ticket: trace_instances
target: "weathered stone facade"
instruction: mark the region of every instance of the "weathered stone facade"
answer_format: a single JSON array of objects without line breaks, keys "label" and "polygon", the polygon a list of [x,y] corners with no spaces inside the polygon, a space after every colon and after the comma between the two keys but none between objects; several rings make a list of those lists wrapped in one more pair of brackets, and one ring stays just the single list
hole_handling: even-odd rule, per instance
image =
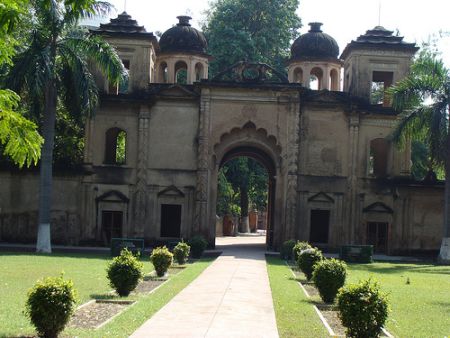
[{"label": "weathered stone facade", "polygon": [[[443,186],[436,182],[417,182],[410,178],[410,148],[398,149],[388,139],[398,119],[387,103],[370,105],[370,82],[391,77],[396,81],[406,74],[416,47],[397,39],[398,44],[381,49],[379,40],[369,42],[374,31],[382,40],[391,38],[393,33],[380,28],[367,32],[360,45],[354,41],[347,46],[340,61],[335,54],[335,47],[331,44],[331,55],[298,53],[303,44],[295,44],[298,57],[292,57],[288,69],[289,80],[266,65],[241,63],[212,79],[207,79],[208,57],[202,44],[188,43],[190,49],[162,49],[155,38],[123,13],[117,20],[97,31],[115,46],[130,70],[130,79],[124,91],[111,86],[97,74],[97,81],[103,93],[99,110],[86,124],[85,171],[76,176],[56,177],[54,185],[52,235],[55,242],[71,244],[108,243],[111,236],[142,237],[148,240],[165,240],[203,234],[214,244],[218,171],[223,163],[236,156],[250,156],[261,162],[270,173],[267,245],[276,248],[286,239],[295,238],[311,241],[322,246],[335,248],[348,243],[373,243],[379,251],[388,253],[438,249],[442,238]],[[0,195],[0,241],[34,241],[36,230],[37,196],[37,176],[2,173]],[[117,161],[120,132],[125,134],[125,160]],[[318,90],[311,90],[307,80],[311,74],[318,77]],[[342,64],[344,67],[343,91],[338,90]],[[189,27],[185,17],[180,17],[180,30]],[[317,23],[311,34],[319,34]],[[178,74],[185,71],[184,80]]]}]

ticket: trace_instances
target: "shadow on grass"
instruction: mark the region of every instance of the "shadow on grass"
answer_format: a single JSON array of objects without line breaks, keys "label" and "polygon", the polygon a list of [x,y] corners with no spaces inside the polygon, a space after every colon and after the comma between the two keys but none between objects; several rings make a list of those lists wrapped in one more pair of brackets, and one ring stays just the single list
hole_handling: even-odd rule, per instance
[{"label": "shadow on grass", "polygon": [[113,258],[109,254],[95,253],[53,253],[49,254],[32,252],[0,252],[0,257],[5,256],[34,256],[38,257],[59,258],[76,258],[95,259],[110,260]]},{"label": "shadow on grass", "polygon": [[446,268],[440,265],[423,264],[411,263],[381,263],[386,266],[379,266],[375,264],[363,264],[349,263],[348,265],[354,270],[385,274],[395,274],[407,272],[421,273],[432,274],[439,274],[450,275],[450,267]]}]

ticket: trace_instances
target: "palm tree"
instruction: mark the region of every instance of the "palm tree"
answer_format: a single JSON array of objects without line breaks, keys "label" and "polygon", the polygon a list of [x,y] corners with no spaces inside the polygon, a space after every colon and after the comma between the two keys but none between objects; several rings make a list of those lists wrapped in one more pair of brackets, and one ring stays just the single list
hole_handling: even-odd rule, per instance
[{"label": "palm tree", "polygon": [[410,139],[422,141],[428,146],[430,153],[430,166],[439,165],[445,167],[445,191],[443,239],[439,256],[439,260],[444,263],[450,263],[450,152],[449,112],[450,96],[450,72],[444,65],[443,61],[438,58],[435,53],[428,50],[423,50],[415,61],[408,76],[389,89],[392,99],[394,109],[401,112],[401,119],[393,135],[393,139],[398,142],[403,143]]},{"label": "palm tree", "polygon": [[32,17],[33,25],[29,45],[19,52],[15,58],[9,76],[9,86],[18,93],[22,93],[27,97],[30,108],[36,115],[41,117],[41,130],[44,141],[41,156],[40,169],[39,202],[39,219],[36,251],[51,253],[50,224],[50,219],[52,184],[52,167],[57,104],[62,104],[70,113],[90,115],[94,110],[98,102],[96,85],[87,63],[93,63],[104,73],[110,82],[117,83],[126,75],[126,71],[114,49],[99,37],[90,35],[76,25],[81,18],[106,13],[110,8],[109,3],[92,0],[31,0],[33,10]]}]

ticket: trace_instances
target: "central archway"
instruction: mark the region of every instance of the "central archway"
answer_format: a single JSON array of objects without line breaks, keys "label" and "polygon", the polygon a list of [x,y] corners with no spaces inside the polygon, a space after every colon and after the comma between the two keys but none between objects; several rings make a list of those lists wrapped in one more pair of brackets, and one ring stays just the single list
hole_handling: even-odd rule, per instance
[{"label": "central archway", "polygon": [[242,128],[235,128],[229,133],[222,135],[220,142],[214,146],[214,152],[213,159],[214,167],[211,172],[210,209],[210,233],[215,239],[215,223],[217,199],[218,174],[224,164],[238,157],[248,157],[254,159],[266,169],[269,177],[268,182],[267,223],[266,240],[267,248],[273,248],[278,241],[280,231],[282,208],[283,203],[282,194],[280,190],[282,178],[280,170],[281,166],[281,147],[277,145],[276,138],[272,136],[268,136],[264,129],[257,129],[253,123],[249,122]]}]

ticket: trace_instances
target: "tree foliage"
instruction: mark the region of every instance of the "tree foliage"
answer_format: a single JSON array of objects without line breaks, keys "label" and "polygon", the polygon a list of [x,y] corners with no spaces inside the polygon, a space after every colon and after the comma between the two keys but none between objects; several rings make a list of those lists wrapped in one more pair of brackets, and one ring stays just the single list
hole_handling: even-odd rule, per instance
[{"label": "tree foliage", "polygon": [[450,237],[450,144],[449,121],[450,89],[450,74],[443,62],[434,51],[424,48],[413,64],[409,75],[387,91],[392,97],[393,107],[400,112],[400,120],[393,134],[393,139],[402,145],[409,140],[418,140],[425,144],[429,152],[429,168],[440,166],[445,167],[445,176],[446,180],[445,187],[444,220],[444,237]]},{"label": "tree foliage", "polygon": [[238,157],[231,160],[224,165],[219,172],[217,213],[220,215],[229,214],[239,215],[242,217],[248,216],[248,212],[250,208],[261,210],[265,209],[267,205],[268,191],[268,175],[267,171],[260,163],[253,159],[248,157]]},{"label": "tree foliage", "polygon": [[[17,111],[20,99],[13,91],[0,88],[0,142],[3,146],[3,154],[9,157],[21,167],[25,164],[29,166],[33,163],[37,162],[40,156],[43,140],[37,130],[37,126],[32,122],[28,120]],[[23,18],[26,2],[21,0],[3,0],[0,6],[0,67],[5,67],[11,64],[18,42],[14,37],[14,32]]]},{"label": "tree foliage", "polygon": [[102,71],[110,83],[117,84],[126,77],[126,71],[114,49],[98,36],[92,35],[77,25],[79,19],[109,12],[110,7],[109,3],[95,0],[32,0],[31,28],[27,35],[26,43],[12,60],[13,64],[8,74],[7,82],[11,89],[25,96],[31,114],[40,121],[44,140],[40,170],[39,220],[37,251],[51,252],[50,233],[50,207],[52,187],[55,128],[58,106],[61,105],[71,116],[82,115],[87,116],[93,113],[98,103],[98,90],[88,65],[92,64]]},{"label": "tree foliage", "polygon": [[266,63],[274,66],[277,70],[284,71],[284,63],[289,56],[290,44],[299,35],[298,30],[301,26],[301,21],[296,12],[299,5],[299,0],[217,0],[211,4],[203,30],[208,40],[209,52],[214,58],[210,65],[211,74],[215,74],[235,63],[243,60]]}]

